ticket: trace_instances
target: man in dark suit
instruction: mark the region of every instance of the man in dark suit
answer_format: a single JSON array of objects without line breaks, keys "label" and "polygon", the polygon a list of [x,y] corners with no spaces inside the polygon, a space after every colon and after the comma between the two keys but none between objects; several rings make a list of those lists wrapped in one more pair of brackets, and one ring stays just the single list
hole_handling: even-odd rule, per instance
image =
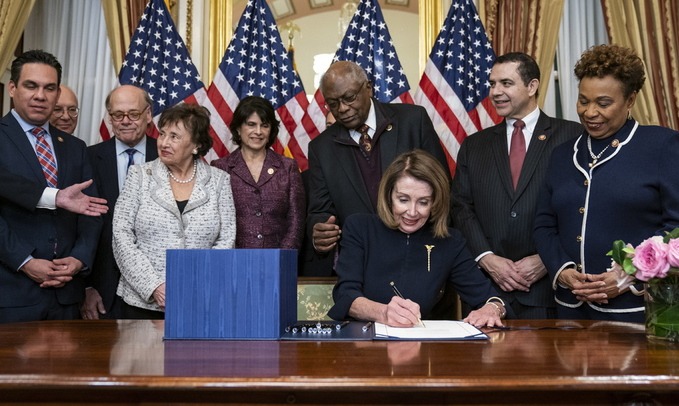
[{"label": "man in dark suit", "polygon": [[309,205],[307,221],[307,231],[317,252],[328,253],[335,248],[340,238],[341,226],[346,217],[355,213],[375,213],[377,190],[384,169],[401,153],[418,148],[431,153],[448,170],[446,159],[437,135],[425,110],[420,106],[401,104],[384,104],[372,99],[372,86],[362,68],[353,62],[342,61],[332,64],[322,78],[320,86],[328,108],[335,118],[335,122],[309,144]]},{"label": "man in dark suit", "polygon": [[97,319],[102,318],[117,319],[121,317],[122,299],[115,294],[120,277],[120,272],[112,253],[112,220],[116,201],[123,186],[129,165],[152,161],[158,157],[156,140],[147,136],[146,132],[152,121],[152,102],[146,90],[130,85],[124,85],[115,89],[107,96],[106,105],[114,137],[109,140],[89,147],[88,151],[93,168],[95,181],[99,194],[108,201],[109,213],[103,216],[104,224],[93,267],[94,271],[87,280],[86,299],[81,308],[81,314],[84,319]]},{"label": "man in dark suit", "polygon": [[490,96],[499,115],[506,117],[503,122],[472,135],[463,142],[457,158],[457,167],[452,189],[452,215],[454,226],[462,231],[467,240],[468,247],[480,266],[492,279],[507,304],[511,306],[517,317],[522,319],[555,318],[554,295],[532,238],[533,224],[538,196],[552,150],[558,145],[580,134],[582,127],[577,123],[549,117],[538,108],[537,99],[540,77],[539,67],[533,58],[523,53],[508,53],[497,58],[490,74]]},{"label": "man in dark suit", "polygon": [[[101,227],[101,218],[84,216],[62,210],[30,209],[11,202],[3,202],[0,206],[0,304],[0,322],[8,322],[50,319],[73,319],[79,317],[79,304],[84,298],[84,276],[89,273]],[[54,56],[46,52],[33,50],[25,52],[13,61],[8,89],[15,108],[0,121],[0,169],[55,188],[62,188],[91,179],[92,175],[84,142],[48,124],[48,120],[58,99],[61,76],[61,66]],[[86,192],[97,195],[92,185]]]}]

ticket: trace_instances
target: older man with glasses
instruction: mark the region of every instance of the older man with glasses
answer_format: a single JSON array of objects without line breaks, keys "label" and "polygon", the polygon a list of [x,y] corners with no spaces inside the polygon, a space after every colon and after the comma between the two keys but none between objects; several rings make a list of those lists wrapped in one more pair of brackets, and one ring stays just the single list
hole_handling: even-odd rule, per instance
[{"label": "older man with glasses", "polygon": [[59,98],[50,118],[50,123],[54,126],[63,131],[70,134],[74,134],[78,121],[79,111],[78,100],[72,89],[64,85],[60,85],[61,90]]},{"label": "older man with glasses", "polygon": [[108,118],[114,137],[109,140],[89,147],[88,151],[93,169],[95,182],[100,196],[105,196],[109,206],[109,213],[104,216],[104,224],[94,263],[92,276],[87,280],[86,298],[81,308],[81,314],[84,319],[121,318],[121,298],[115,294],[120,276],[120,271],[113,257],[112,246],[112,221],[115,204],[123,187],[129,166],[154,160],[158,157],[156,140],[145,135],[152,122],[152,102],[147,92],[140,88],[129,85],[123,85],[113,90],[106,99],[105,103],[108,114]]},{"label": "older man with glasses", "polygon": [[431,121],[424,108],[414,105],[381,103],[373,99],[373,86],[363,69],[353,62],[341,61],[331,65],[321,80],[320,87],[328,109],[336,119],[336,123],[330,126],[309,144],[309,205],[307,223],[307,231],[317,252],[326,254],[335,250],[340,239],[342,222],[350,215],[356,213],[375,213],[378,187],[383,171],[400,153],[416,149],[422,149],[430,153],[448,170],[445,156]]}]

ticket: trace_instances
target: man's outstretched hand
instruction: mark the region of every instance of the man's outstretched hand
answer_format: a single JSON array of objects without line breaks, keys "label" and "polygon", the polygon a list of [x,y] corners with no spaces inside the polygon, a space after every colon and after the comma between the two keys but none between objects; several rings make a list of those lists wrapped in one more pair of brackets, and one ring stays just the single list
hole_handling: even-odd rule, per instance
[{"label": "man's outstretched hand", "polygon": [[90,180],[80,183],[72,185],[64,189],[58,191],[56,197],[56,206],[63,209],[76,213],[91,216],[99,216],[108,212],[105,199],[93,197],[87,195],[81,192],[93,183],[93,180]]}]

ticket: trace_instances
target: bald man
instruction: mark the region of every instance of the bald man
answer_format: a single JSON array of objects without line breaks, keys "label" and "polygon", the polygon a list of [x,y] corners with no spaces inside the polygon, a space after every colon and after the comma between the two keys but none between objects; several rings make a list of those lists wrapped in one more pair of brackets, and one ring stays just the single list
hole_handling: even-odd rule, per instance
[{"label": "bald man", "polygon": [[50,118],[50,123],[54,126],[63,131],[70,134],[73,134],[77,126],[79,113],[78,100],[72,89],[64,85],[60,86],[61,91],[55,108]]},{"label": "bald man", "polygon": [[103,216],[104,224],[94,262],[92,275],[87,280],[86,298],[81,307],[81,316],[85,319],[98,319],[102,318],[117,319],[122,317],[122,300],[116,293],[120,272],[113,257],[112,248],[112,220],[114,212],[114,206],[125,180],[128,166],[154,160],[158,157],[156,140],[146,135],[146,131],[152,122],[152,101],[147,92],[140,88],[129,85],[124,85],[112,90],[105,102],[114,138],[89,147],[88,151],[94,174],[95,184],[100,195],[108,201],[109,213]]}]

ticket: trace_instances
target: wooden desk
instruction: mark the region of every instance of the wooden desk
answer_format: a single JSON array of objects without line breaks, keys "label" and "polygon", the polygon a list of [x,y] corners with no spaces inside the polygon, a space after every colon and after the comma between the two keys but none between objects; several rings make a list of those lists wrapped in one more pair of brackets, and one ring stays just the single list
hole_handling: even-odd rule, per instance
[{"label": "wooden desk", "polygon": [[52,402],[70,404],[94,402],[131,403],[229,403],[372,404],[462,403],[469,404],[611,404],[628,402],[632,399],[652,399],[668,404],[679,402],[679,347],[647,341],[641,325],[582,322],[516,321],[509,323],[518,330],[490,332],[491,340],[486,342],[368,342],[180,341],[162,342],[163,322],[141,321],[100,321],[46,322],[0,325],[0,404]]}]

